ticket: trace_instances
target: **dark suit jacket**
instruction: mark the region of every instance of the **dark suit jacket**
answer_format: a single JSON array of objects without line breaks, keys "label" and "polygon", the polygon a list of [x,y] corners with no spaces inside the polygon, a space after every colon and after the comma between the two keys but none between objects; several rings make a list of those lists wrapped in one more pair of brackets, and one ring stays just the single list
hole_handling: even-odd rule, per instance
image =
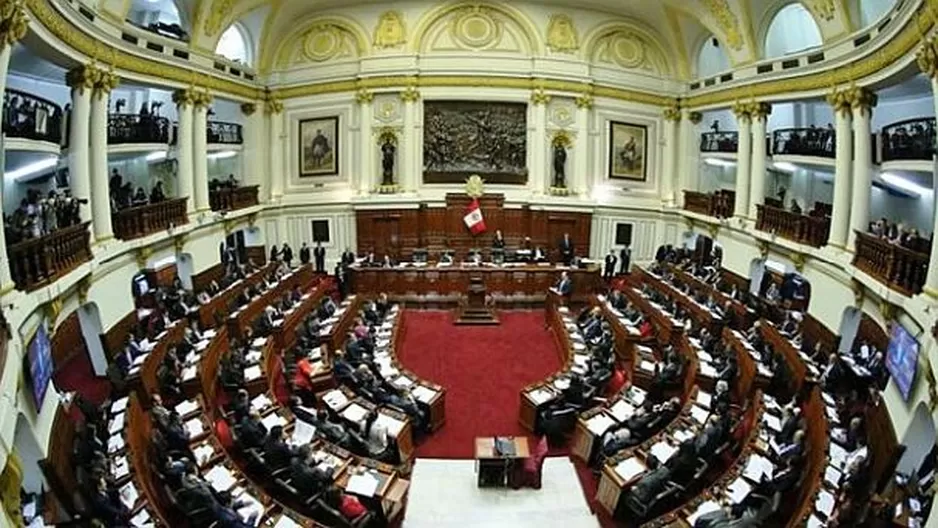
[{"label": "dark suit jacket", "polygon": [[292,484],[302,496],[309,496],[314,494],[321,489],[323,485],[331,481],[331,475],[315,467],[310,466],[307,462],[297,457],[292,460],[291,465],[291,476]]},{"label": "dark suit jacket", "polygon": [[306,264],[310,262],[310,249],[307,247],[301,247],[299,254],[300,261],[302,264]]},{"label": "dark suit jacket", "polygon": [[559,283],[558,281],[557,289],[560,293],[560,294],[565,296],[570,294],[572,290],[572,281],[568,278],[566,279],[562,279]]},{"label": "dark suit jacket", "polygon": [[264,444],[264,455],[265,461],[268,467],[275,469],[283,468],[289,465],[294,453],[290,446],[285,443],[281,438],[274,438],[269,435]]},{"label": "dark suit jacket", "polygon": [[242,445],[249,448],[263,446],[268,433],[264,424],[246,415],[240,422],[238,438]]}]

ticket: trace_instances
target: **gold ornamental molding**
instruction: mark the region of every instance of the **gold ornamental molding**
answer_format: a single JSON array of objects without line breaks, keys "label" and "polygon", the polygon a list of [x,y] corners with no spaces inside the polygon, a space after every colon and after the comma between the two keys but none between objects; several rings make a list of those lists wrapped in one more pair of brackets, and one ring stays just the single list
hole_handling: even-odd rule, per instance
[{"label": "gold ornamental molding", "polygon": [[251,116],[255,113],[257,109],[257,105],[254,103],[244,103],[240,105],[241,112],[247,116]]},{"label": "gold ornamental molding", "polygon": [[9,46],[11,46],[20,40],[26,35],[28,28],[28,19],[26,15],[26,11],[22,0],[6,0],[0,4],[0,51],[5,50]]},{"label": "gold ornamental molding", "polygon": [[847,116],[851,116],[851,101],[846,90],[835,89],[826,96],[826,101],[832,108],[835,114],[843,114]]},{"label": "gold ornamental molding", "polygon": [[692,124],[696,125],[701,122],[703,118],[703,113],[696,111],[687,112],[687,118]]},{"label": "gold ornamental molding", "polygon": [[668,121],[672,121],[677,122],[681,120],[682,114],[680,108],[676,105],[664,109],[663,114],[664,119]]}]

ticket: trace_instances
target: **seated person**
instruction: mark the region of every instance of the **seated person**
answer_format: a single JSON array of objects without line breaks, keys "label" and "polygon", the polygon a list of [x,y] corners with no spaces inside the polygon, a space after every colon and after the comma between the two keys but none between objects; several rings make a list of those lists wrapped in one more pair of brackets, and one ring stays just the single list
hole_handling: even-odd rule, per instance
[{"label": "seated person", "polygon": [[314,453],[309,445],[302,445],[297,451],[297,455],[291,460],[291,483],[301,496],[307,497],[315,494],[332,482],[333,472],[333,468],[329,467],[325,469],[321,468],[314,457]]},{"label": "seated person", "polygon": [[716,413],[723,414],[727,413],[730,407],[731,401],[731,395],[727,381],[721,379],[716,384],[715,389],[710,406],[712,411]]},{"label": "seated person", "polygon": [[238,424],[251,412],[251,405],[249,393],[246,389],[239,389],[228,406],[228,412],[230,413],[233,423]]},{"label": "seated person", "polygon": [[286,434],[281,426],[278,425],[271,428],[264,443],[264,457],[266,465],[273,470],[283,468],[288,466],[295,453],[292,447],[287,443]]},{"label": "seated person", "polygon": [[241,419],[238,423],[237,438],[240,445],[243,449],[258,448],[263,446],[268,436],[268,432],[266,427],[263,423],[259,411],[251,409]]},{"label": "seated person", "polygon": [[396,459],[395,455],[392,451],[387,427],[381,423],[377,421],[377,412],[371,411],[365,421],[363,431],[365,446],[368,453],[369,457],[386,462],[391,463]]},{"label": "seated person", "polygon": [[696,451],[700,456],[709,461],[719,447],[726,441],[729,427],[729,422],[725,415],[716,414],[712,414],[708,419],[702,431],[695,440],[695,445]]},{"label": "seated person", "polygon": [[348,448],[351,439],[349,434],[341,423],[334,422],[330,419],[328,411],[324,409],[318,409],[316,416],[316,420],[313,424],[316,428],[316,434],[321,437],[337,445]]},{"label": "seated person", "polygon": [[334,486],[327,490],[322,500],[330,508],[340,513],[350,524],[371,514],[356,496],[344,493],[338,488]]}]

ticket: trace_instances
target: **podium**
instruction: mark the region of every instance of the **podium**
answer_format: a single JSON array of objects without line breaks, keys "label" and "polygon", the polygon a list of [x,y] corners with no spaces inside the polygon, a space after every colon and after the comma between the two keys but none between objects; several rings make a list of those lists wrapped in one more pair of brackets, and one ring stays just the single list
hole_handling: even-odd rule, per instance
[{"label": "podium", "polygon": [[486,296],[486,289],[484,281],[481,276],[472,276],[469,280],[469,285],[465,301],[461,302],[455,313],[455,324],[460,325],[495,325],[499,324],[498,318],[487,301]]}]

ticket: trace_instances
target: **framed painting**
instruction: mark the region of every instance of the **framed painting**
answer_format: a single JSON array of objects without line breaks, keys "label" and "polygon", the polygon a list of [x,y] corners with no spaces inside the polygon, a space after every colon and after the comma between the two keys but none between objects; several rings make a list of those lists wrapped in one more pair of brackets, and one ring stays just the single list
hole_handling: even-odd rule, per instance
[{"label": "framed painting", "polygon": [[299,158],[300,177],[338,176],[339,172],[339,116],[317,118],[301,120],[299,124]]},{"label": "framed painting", "polygon": [[609,178],[639,181],[645,181],[647,177],[647,127],[643,125],[638,125],[613,121],[609,121]]}]

